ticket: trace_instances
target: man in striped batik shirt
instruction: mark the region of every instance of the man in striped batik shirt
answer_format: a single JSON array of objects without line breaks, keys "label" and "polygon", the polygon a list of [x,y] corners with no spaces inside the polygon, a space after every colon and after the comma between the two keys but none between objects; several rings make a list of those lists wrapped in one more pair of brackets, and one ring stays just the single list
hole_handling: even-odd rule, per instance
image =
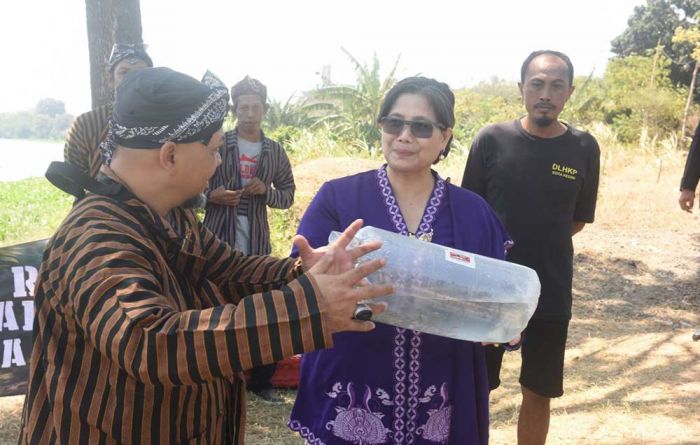
[{"label": "man in striped batik shirt", "polygon": [[[247,76],[231,88],[231,95],[237,128],[225,134],[221,155],[222,161],[210,181],[204,225],[235,249],[245,254],[266,255],[271,254],[270,231],[266,207],[284,209],[290,208],[294,200],[295,186],[291,165],[284,149],[280,143],[266,137],[261,127],[267,108],[267,89],[260,81]],[[247,388],[266,402],[279,403],[283,400],[273,392],[271,380],[276,368],[275,363],[250,370]]]},{"label": "man in striped batik shirt", "polygon": [[333,333],[344,331],[369,331],[374,324],[352,319],[358,301],[393,292],[391,285],[368,285],[362,280],[385,264],[378,259],[353,267],[358,257],[379,247],[377,243],[346,249],[362,222],[357,221],[326,251],[313,250],[302,236],[294,241],[300,252],[300,260],[242,255],[205,228],[184,204],[197,202],[220,161],[221,126],[228,107],[228,92],[218,79],[208,73],[202,82],[166,68],[147,68],[129,73],[117,90],[109,133],[104,146],[106,163],[98,180],[59,162],[51,166],[46,177],[77,195],[77,203],[47,245],[36,283],[34,337],[27,394],[22,420],[19,444],[172,444],[177,443],[242,444],[246,401],[241,372],[297,354],[331,346]]},{"label": "man in striped batik shirt", "polygon": [[[112,112],[112,102],[77,116],[68,132],[64,148],[64,161],[76,166],[89,175],[95,178],[103,162],[99,147],[107,135],[109,122]],[[147,53],[144,44],[114,44],[109,62],[109,76],[110,84],[116,89],[129,71],[153,66],[153,62]]]}]

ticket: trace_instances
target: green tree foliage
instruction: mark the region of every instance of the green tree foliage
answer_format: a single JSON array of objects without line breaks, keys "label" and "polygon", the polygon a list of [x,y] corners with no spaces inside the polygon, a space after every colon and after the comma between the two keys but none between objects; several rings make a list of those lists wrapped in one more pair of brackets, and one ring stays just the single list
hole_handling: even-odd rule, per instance
[{"label": "green tree foliage", "polygon": [[309,128],[315,125],[318,120],[333,112],[333,107],[324,103],[310,103],[308,97],[296,98],[293,93],[284,103],[280,101],[272,100],[269,104],[263,124],[265,132],[272,138],[284,144],[299,136],[301,129]]},{"label": "green tree foliage", "polygon": [[602,108],[602,104],[605,99],[606,91],[605,93],[606,86],[604,78],[594,77],[592,72],[589,76],[578,76],[574,78],[574,91],[566,105],[561,115],[560,119],[576,127],[582,127],[586,128],[594,122],[604,122],[604,113]]},{"label": "green tree foliage", "polygon": [[631,56],[623,58],[609,60],[604,79],[605,89],[605,100],[603,100],[601,109],[604,114],[604,121],[613,127],[622,142],[634,142],[644,138],[646,133],[651,138],[663,137],[668,133],[675,132],[679,128],[685,100],[683,92],[680,88],[674,86],[670,78],[670,60],[660,55],[654,68],[654,57]]},{"label": "green tree foliage", "polygon": [[692,66],[690,55],[692,51],[692,45],[686,42],[672,40],[677,28],[688,28],[693,26],[696,22],[693,17],[700,11],[700,0],[647,0],[646,4],[635,7],[634,11],[628,22],[628,28],[611,42],[611,51],[621,57],[633,55],[651,55],[658,44],[662,46],[664,54],[674,62],[670,69],[670,77],[673,83],[681,83],[688,86],[691,80]]},{"label": "green tree foliage", "polygon": [[519,92],[515,83],[494,78],[487,82],[483,82],[471,88],[455,91],[455,114],[456,124],[454,130],[455,139],[457,143],[456,147],[470,145],[477,132],[484,126],[489,124],[513,119],[524,114]]},{"label": "green tree foliage", "polygon": [[700,12],[698,12],[695,17],[695,22],[693,25],[686,28],[682,27],[678,27],[675,31],[672,40],[675,43],[686,43],[690,45],[691,50],[688,55],[694,62],[700,61],[700,24],[697,22],[700,17]]},{"label": "green tree foliage", "polygon": [[344,52],[350,59],[355,69],[357,80],[355,85],[333,85],[315,90],[310,97],[317,107],[325,107],[332,111],[318,120],[317,125],[327,123],[331,124],[337,136],[351,141],[363,148],[372,150],[380,145],[381,133],[375,122],[378,115],[382,100],[385,94],[396,82],[395,74],[400,58],[396,60],[393,67],[385,78],[381,78],[379,61],[375,53],[371,66],[361,63],[351,54],[343,48]]},{"label": "green tree foliage", "polygon": [[[685,100],[683,89],[674,85],[670,78],[670,60],[662,55],[658,57],[634,56],[610,59],[604,77],[580,76],[574,79],[575,90],[559,118],[575,127],[588,129],[600,123],[607,125],[620,142],[631,143],[647,142],[666,138],[679,131]],[[458,147],[468,147],[476,134],[482,127],[493,123],[515,119],[525,113],[516,83],[494,79],[456,92],[456,127],[454,131]]]},{"label": "green tree foliage", "polygon": [[265,130],[272,131],[279,127],[284,126],[298,127],[302,128],[312,126],[316,121],[313,116],[317,109],[316,107],[309,105],[306,98],[296,99],[294,94],[284,102],[273,100],[269,103],[265,118]]},{"label": "green tree foliage", "polygon": [[[650,148],[657,141],[677,139],[681,125],[686,94],[683,88],[676,85],[671,79],[672,62],[660,52],[652,56],[636,55],[611,59],[602,77],[580,76],[574,79],[575,90],[559,118],[577,128],[602,130],[620,142]],[[386,78],[382,79],[379,72],[379,62],[375,56],[371,65],[361,64],[347,52],[357,71],[357,85],[334,85],[306,93],[299,98],[291,97],[285,102],[271,102],[264,125],[267,135],[282,142],[290,152],[302,158],[307,154],[329,154],[342,152],[375,156],[380,143],[381,133],[375,122],[384,95],[395,82],[394,75],[398,60]],[[490,124],[515,119],[526,113],[516,83],[495,78],[472,87],[455,91],[455,152],[466,149],[480,129]],[[227,120],[225,128],[233,128],[233,121]]]},{"label": "green tree foliage", "polygon": [[694,26],[687,28],[678,27],[675,32],[673,38],[673,43],[687,43],[692,46],[692,50],[690,56],[693,61],[694,68],[693,68],[690,86],[688,92],[687,99],[682,121],[682,129],[680,142],[685,144],[686,132],[686,127],[688,116],[690,111],[693,94],[697,81],[697,76],[700,60],[700,27],[697,22],[700,17],[700,12],[694,16],[696,23]]},{"label": "green tree foliage", "polygon": [[73,119],[72,115],[65,113],[65,107],[63,102],[55,99],[41,99],[33,111],[25,111],[5,113],[0,113],[0,138],[15,139],[64,139],[67,130],[71,124]]}]

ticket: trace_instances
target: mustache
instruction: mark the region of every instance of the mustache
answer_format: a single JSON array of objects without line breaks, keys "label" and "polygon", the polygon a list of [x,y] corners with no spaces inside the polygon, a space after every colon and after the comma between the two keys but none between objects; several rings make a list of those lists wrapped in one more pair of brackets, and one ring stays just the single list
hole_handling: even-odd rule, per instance
[{"label": "mustache", "polygon": [[551,110],[555,108],[553,105],[546,103],[538,103],[536,104],[535,104],[534,108],[538,109],[542,109]]}]

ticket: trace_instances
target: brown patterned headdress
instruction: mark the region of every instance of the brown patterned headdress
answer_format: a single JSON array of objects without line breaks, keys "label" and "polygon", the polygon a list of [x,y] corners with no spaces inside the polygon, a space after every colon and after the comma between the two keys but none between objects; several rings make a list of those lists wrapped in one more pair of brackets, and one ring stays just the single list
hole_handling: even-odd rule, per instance
[{"label": "brown patterned headdress", "polygon": [[261,99],[262,103],[265,104],[267,97],[267,90],[266,86],[256,79],[246,76],[245,78],[234,85],[231,89],[231,95],[234,110],[236,109],[238,97],[242,95],[258,95]]}]

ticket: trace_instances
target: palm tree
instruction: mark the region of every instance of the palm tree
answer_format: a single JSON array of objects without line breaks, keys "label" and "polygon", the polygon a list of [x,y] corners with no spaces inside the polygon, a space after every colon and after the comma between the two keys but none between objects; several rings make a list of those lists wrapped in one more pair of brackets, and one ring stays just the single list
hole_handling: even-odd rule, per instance
[{"label": "palm tree", "polygon": [[396,83],[395,73],[400,59],[399,55],[388,75],[382,80],[379,72],[380,66],[378,58],[374,55],[371,68],[366,64],[361,64],[346,48],[340,48],[349,57],[355,69],[357,77],[356,85],[333,85],[315,90],[311,95],[312,100],[318,101],[315,104],[318,110],[323,106],[332,112],[317,120],[316,125],[330,123],[338,136],[351,140],[359,147],[372,150],[379,145],[381,133],[375,122],[385,93]]}]

